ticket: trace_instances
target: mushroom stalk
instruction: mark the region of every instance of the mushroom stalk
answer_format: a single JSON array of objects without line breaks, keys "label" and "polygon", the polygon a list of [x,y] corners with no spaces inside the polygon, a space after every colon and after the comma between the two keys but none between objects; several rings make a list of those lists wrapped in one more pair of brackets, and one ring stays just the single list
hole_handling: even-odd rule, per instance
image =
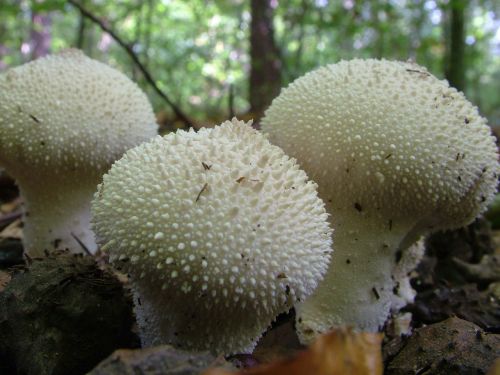
[{"label": "mushroom stalk", "polygon": [[136,85],[120,72],[88,57],[78,50],[68,50],[57,54],[44,57],[12,69],[0,75],[0,166],[15,178],[25,202],[25,214],[24,243],[26,252],[33,257],[59,249],[66,249],[74,253],[94,253],[97,248],[90,226],[90,202],[102,176],[125,151],[153,137],[158,132],[153,110],[146,96]]},{"label": "mushroom stalk", "polygon": [[368,213],[360,212],[354,207],[340,209],[328,207],[328,211],[335,213],[331,216],[332,226],[336,229],[334,237],[334,251],[330,267],[324,279],[312,295],[303,303],[296,305],[298,330],[302,342],[307,343],[313,340],[317,332],[324,332],[334,327],[346,325],[354,326],[363,331],[376,331],[383,325],[390,313],[398,286],[393,277],[397,265],[411,241],[407,236],[414,224],[411,220],[386,220]]},{"label": "mushroom stalk", "polygon": [[33,257],[42,256],[46,251],[50,252],[60,249],[70,249],[75,252],[95,254],[97,247],[94,235],[90,228],[90,202],[96,188],[94,183],[81,184],[76,178],[71,181],[63,181],[59,178],[54,180],[57,184],[51,187],[45,186],[43,190],[28,180],[22,181],[18,179],[21,195],[24,201],[23,226],[23,243],[26,251]]},{"label": "mushroom stalk", "polygon": [[[198,347],[207,341],[211,341],[218,337],[227,337],[234,341],[250,332],[255,332],[260,320],[264,318],[265,313],[257,313],[253,317],[244,319],[225,319],[223,323],[217,318],[210,319],[210,323],[216,327],[216,333],[207,334],[207,322],[203,310],[210,309],[214,317],[223,317],[227,312],[227,306],[220,305],[216,306],[206,303],[202,305],[198,303],[186,303],[178,306],[168,302],[168,298],[163,298],[167,293],[164,288],[152,287],[145,282],[138,281],[133,284],[134,310],[137,320],[142,347],[150,347],[169,343],[181,348],[189,348]],[[234,352],[245,354],[251,354],[261,333],[256,333],[252,343],[247,343],[238,347]],[[174,294],[170,295],[170,301],[185,297],[184,293]],[[253,304],[252,300],[244,299],[240,301],[243,306]],[[220,350],[213,346],[205,348],[215,353]],[[192,331],[187,338],[184,332],[186,329]],[[161,299],[165,303],[157,303]]]}]

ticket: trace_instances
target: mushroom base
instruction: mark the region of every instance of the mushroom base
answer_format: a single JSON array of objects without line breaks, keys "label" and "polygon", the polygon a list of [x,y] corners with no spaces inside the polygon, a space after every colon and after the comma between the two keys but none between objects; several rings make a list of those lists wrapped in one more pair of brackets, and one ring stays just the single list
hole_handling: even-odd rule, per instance
[{"label": "mushroom base", "polygon": [[[423,253],[423,246],[408,246],[406,237],[414,223],[393,220],[389,222],[360,212],[346,213],[336,209],[329,211],[335,213],[332,217],[333,225],[336,229],[334,235],[334,251],[332,261],[325,277],[313,294],[304,302],[296,306],[298,335],[302,343],[309,343],[319,334],[340,326],[351,326],[364,331],[377,331],[384,325],[391,311],[398,310],[413,299],[414,295],[409,283],[407,275],[418,263]],[[400,246],[407,246],[406,250]]]},{"label": "mushroom base", "polygon": [[[203,305],[200,301],[181,305],[177,301],[181,300],[173,294],[169,296],[165,290],[155,289],[149,285],[142,287],[135,281],[134,290],[134,308],[139,329],[139,334],[142,346],[147,347],[169,344],[181,349],[203,351],[207,350],[216,355],[222,354],[227,355],[239,353],[252,353],[259,339],[268,326],[268,319],[262,319],[256,311],[249,307],[236,309],[228,316],[224,306],[214,304],[210,296],[206,295],[207,303]],[[190,300],[185,296],[183,300]]]},{"label": "mushroom base", "polygon": [[68,250],[73,253],[89,253],[94,254],[97,250],[94,233],[90,230],[90,203],[96,187],[95,185],[88,186],[84,185],[72,187],[62,183],[58,186],[64,186],[64,190],[51,187],[24,189],[25,184],[21,184],[21,195],[24,200],[23,226],[23,244],[26,252],[32,257],[41,256],[48,252],[59,250]]}]

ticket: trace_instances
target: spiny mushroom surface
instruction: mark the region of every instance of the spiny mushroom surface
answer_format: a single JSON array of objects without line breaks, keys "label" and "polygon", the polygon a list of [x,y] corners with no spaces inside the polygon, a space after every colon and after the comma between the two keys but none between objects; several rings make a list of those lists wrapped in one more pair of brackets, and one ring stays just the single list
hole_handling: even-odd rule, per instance
[{"label": "spiny mushroom surface", "polygon": [[84,247],[94,253],[97,248],[93,234],[90,229],[90,202],[101,177],[116,159],[120,158],[125,151],[157,134],[157,127],[150,103],[138,86],[117,70],[87,57],[78,50],[68,50],[58,54],[48,56],[12,69],[0,76],[0,163],[16,180],[25,202],[24,223],[24,247],[31,256],[41,255],[46,250],[50,251],[68,248],[73,252],[83,252]]},{"label": "spiny mushroom surface", "polygon": [[231,353],[251,351],[257,340],[278,314],[288,311],[295,302],[303,300],[311,293],[327,269],[331,250],[331,234],[323,202],[318,197],[315,185],[295,162],[249,125],[234,119],[212,129],[202,129],[198,132],[183,131],[156,138],[127,152],[122,159],[115,163],[99,187],[92,206],[94,228],[103,251],[109,252],[111,261],[131,276],[136,298],[136,309],[143,345],[168,343],[185,348],[211,351],[215,353]]},{"label": "spiny mushroom surface", "polygon": [[490,129],[475,107],[445,81],[438,80],[424,68],[412,63],[381,60],[362,60],[356,59],[320,68],[296,80],[273,101],[262,122],[262,130],[269,135],[271,142],[283,148],[286,153],[296,158],[309,177],[318,183],[319,196],[325,201],[335,233],[335,253],[325,279],[307,302],[298,306],[297,322],[302,341],[308,342],[318,333],[340,325],[354,325],[363,330],[376,330],[384,324],[393,304],[400,304],[405,297],[393,298],[393,290],[397,295],[401,267],[397,267],[397,260],[405,257],[405,251],[420,236],[433,231],[456,228],[467,224],[486,209],[496,190],[498,169],[497,150]]}]

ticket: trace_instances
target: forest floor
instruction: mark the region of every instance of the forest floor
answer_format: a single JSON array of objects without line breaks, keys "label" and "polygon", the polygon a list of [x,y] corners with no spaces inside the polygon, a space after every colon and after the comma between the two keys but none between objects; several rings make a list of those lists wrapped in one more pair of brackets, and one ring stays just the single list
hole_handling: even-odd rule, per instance
[{"label": "forest floor", "polygon": [[[118,278],[105,264],[97,265],[91,257],[50,256],[42,260],[31,260],[22,257],[21,203],[13,181],[0,175],[0,374],[48,375],[83,374],[91,370],[92,375],[129,374],[199,374],[209,367],[222,367],[208,372],[212,375],[227,374],[244,369],[250,374],[381,374],[496,374],[500,374],[500,254],[500,230],[491,230],[488,221],[480,220],[461,230],[433,235],[428,239],[425,258],[411,276],[417,295],[414,303],[408,306],[392,321],[387,324],[383,335],[358,334],[345,330],[323,336],[309,348],[301,346],[295,333],[293,312],[282,316],[263,337],[252,355],[236,355],[229,358],[215,358],[206,353],[186,353],[167,346],[140,350],[134,328],[130,297],[125,277]],[[122,348],[131,349],[118,351],[102,362],[113,351]],[[78,313],[68,306],[78,306]],[[331,361],[331,355],[338,360]]]}]

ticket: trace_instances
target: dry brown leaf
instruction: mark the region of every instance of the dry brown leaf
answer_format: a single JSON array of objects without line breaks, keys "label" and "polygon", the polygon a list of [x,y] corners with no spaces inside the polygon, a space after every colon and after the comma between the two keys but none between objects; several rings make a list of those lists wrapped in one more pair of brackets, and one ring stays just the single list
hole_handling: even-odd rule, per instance
[{"label": "dry brown leaf", "polygon": [[12,238],[15,239],[22,239],[22,221],[21,219],[17,219],[14,221],[6,227],[1,231],[0,232],[0,239]]},{"label": "dry brown leaf", "polygon": [[383,371],[381,348],[382,335],[371,333],[356,333],[348,329],[340,329],[321,336],[306,350],[287,360],[283,360],[238,372],[232,372],[227,370],[214,368],[207,371],[203,375],[233,375],[237,374],[246,375],[302,375],[306,374],[325,375],[381,375]]},{"label": "dry brown leaf", "polygon": [[491,367],[488,371],[487,375],[500,375],[500,358],[497,358]]},{"label": "dry brown leaf", "polygon": [[21,198],[18,197],[11,201],[0,205],[0,213],[5,214],[11,213],[18,209],[20,209],[22,201]]},{"label": "dry brown leaf", "polygon": [[0,292],[2,292],[5,288],[11,279],[11,275],[8,273],[4,271],[0,271]]}]

